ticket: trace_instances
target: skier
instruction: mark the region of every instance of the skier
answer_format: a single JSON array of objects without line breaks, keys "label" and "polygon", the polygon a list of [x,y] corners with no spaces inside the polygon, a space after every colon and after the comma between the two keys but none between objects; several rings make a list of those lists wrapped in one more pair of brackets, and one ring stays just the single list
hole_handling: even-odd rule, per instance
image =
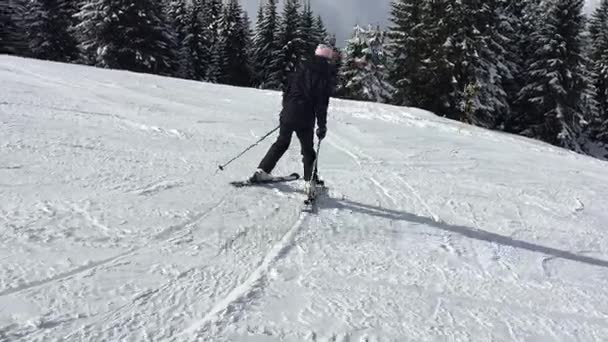
[{"label": "skier", "polygon": [[316,157],[314,146],[315,120],[317,124],[316,135],[320,141],[326,136],[327,129],[326,125],[329,100],[333,88],[332,79],[332,67],[330,63],[334,55],[334,50],[328,46],[321,44],[316,48],[315,55],[311,60],[301,64],[289,78],[287,86],[283,93],[282,110],[280,114],[280,122],[279,135],[276,141],[270,148],[250,180],[254,182],[268,180],[272,178],[270,174],[289,147],[293,133],[295,132],[300,142],[304,173],[304,179],[308,187],[311,178],[321,185],[323,184],[316,173],[313,176],[313,167]]}]

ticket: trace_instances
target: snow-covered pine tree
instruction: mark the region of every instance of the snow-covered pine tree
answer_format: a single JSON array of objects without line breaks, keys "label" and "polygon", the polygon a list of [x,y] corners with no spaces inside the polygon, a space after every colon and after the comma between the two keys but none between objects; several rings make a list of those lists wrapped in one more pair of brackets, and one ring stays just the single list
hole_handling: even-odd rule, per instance
[{"label": "snow-covered pine tree", "polygon": [[500,25],[507,28],[508,32],[505,38],[510,43],[505,45],[504,56],[509,62],[512,75],[511,79],[504,82],[504,89],[506,93],[510,109],[510,116],[504,120],[503,126],[504,130],[511,131],[514,123],[514,117],[517,116],[515,104],[517,98],[517,94],[521,88],[518,82],[521,72],[524,67],[522,53],[519,48],[522,41],[529,39],[521,34],[523,26],[523,18],[525,11],[525,6],[533,2],[515,2],[507,0],[499,0],[499,15]]},{"label": "snow-covered pine tree", "polygon": [[255,86],[253,67],[254,48],[253,41],[254,34],[251,20],[246,10],[242,10],[241,23],[244,37],[245,55],[246,60],[244,62],[247,70],[248,84],[249,87]]},{"label": "snow-covered pine tree", "polygon": [[206,34],[208,39],[209,55],[209,65],[207,72],[206,79],[211,82],[218,82],[221,77],[221,65],[223,62],[220,55],[220,36],[222,35],[220,26],[220,22],[223,12],[223,5],[222,0],[207,0],[204,5],[203,19],[206,29]]},{"label": "snow-covered pine tree", "polygon": [[251,55],[252,77],[253,86],[257,88],[261,88],[264,81],[264,76],[263,67],[264,69],[263,55],[265,51],[261,50],[257,45],[257,41],[259,38],[259,33],[263,30],[262,26],[264,22],[264,7],[263,2],[260,2],[258,8],[256,20],[255,32],[252,37],[251,48]]},{"label": "snow-covered pine tree", "polygon": [[391,24],[389,32],[390,43],[388,47],[391,54],[390,70],[392,83],[395,87],[396,91],[393,97],[393,104],[414,106],[427,109],[439,113],[449,113],[448,96],[452,89],[451,76],[452,66],[447,59],[446,47],[450,42],[448,38],[451,28],[448,28],[448,5],[453,1],[447,0],[396,0],[392,2],[391,17]]},{"label": "snow-covered pine tree", "polygon": [[26,12],[23,23],[27,34],[27,40],[29,44],[29,51],[32,57],[49,60],[65,62],[75,61],[78,57],[77,40],[71,35],[70,30],[72,26],[71,7],[72,3],[68,0],[32,0],[27,3]]},{"label": "snow-covered pine tree", "polygon": [[390,71],[388,67],[389,59],[389,53],[387,47],[387,34],[379,26],[373,27],[369,26],[368,33],[367,48],[364,52],[369,71],[368,75],[369,84],[367,93],[369,98],[377,102],[387,103],[391,101],[394,93],[395,89],[390,80]]},{"label": "snow-covered pine tree", "polygon": [[195,79],[194,68],[192,62],[192,56],[190,53],[190,48],[185,40],[190,38],[188,30],[190,22],[190,13],[191,9],[186,5],[186,0],[170,0],[166,6],[167,18],[173,31],[175,38],[176,46],[177,68],[176,76],[188,79]]},{"label": "snow-covered pine tree", "polygon": [[479,88],[477,99],[479,103],[473,117],[476,124],[485,127],[504,130],[506,122],[511,118],[511,109],[508,95],[505,88],[513,79],[516,68],[509,57],[507,48],[511,43],[513,32],[503,16],[503,0],[480,1],[484,7],[480,13],[480,23],[482,35],[483,47],[481,51],[480,67],[477,71],[477,81]]},{"label": "snow-covered pine tree", "polygon": [[166,13],[167,20],[170,24],[170,26],[174,28],[178,39],[181,34],[183,37],[184,33],[187,19],[187,9],[188,5],[186,0],[163,0]]},{"label": "snow-covered pine tree", "polygon": [[269,75],[268,88],[275,89],[283,89],[286,83],[288,75],[294,70],[304,54],[303,50],[305,45],[301,37],[300,24],[301,17],[299,12],[300,6],[299,0],[286,0],[278,34],[275,37],[277,49],[273,54],[271,64],[270,62],[271,74]]},{"label": "snow-covered pine tree", "polygon": [[0,53],[23,55],[27,55],[27,47],[23,25],[24,6],[22,0],[10,0],[0,2]]},{"label": "snow-covered pine tree", "polygon": [[418,100],[423,96],[423,92],[418,87],[421,83],[419,79],[422,65],[421,64],[424,59],[424,49],[426,45],[425,29],[423,25],[424,14],[423,9],[424,0],[394,0],[391,5],[391,24],[388,35],[391,41],[388,48],[392,55],[391,68],[391,76],[392,82],[395,86],[394,103],[400,105],[408,105],[419,106],[423,103]]},{"label": "snow-covered pine tree", "polygon": [[521,134],[540,139],[549,143],[582,152],[579,139],[590,115],[589,101],[588,100],[591,81],[585,68],[585,58],[582,53],[583,49],[582,35],[585,28],[583,12],[584,0],[558,0],[546,3],[545,17],[538,31],[532,34],[533,47],[537,47],[527,64],[526,75],[527,84],[519,93],[522,106],[527,109],[525,126]]},{"label": "snow-covered pine tree", "polygon": [[135,2],[131,0],[91,0],[83,5],[78,15],[81,22],[76,28],[83,37],[81,45],[87,56],[91,56],[94,64],[100,67],[122,69],[138,72],[155,73],[163,75],[174,75],[175,41],[164,14],[162,3],[152,0],[139,0]]},{"label": "snow-covered pine tree", "polygon": [[316,31],[314,14],[309,0],[304,3],[303,9],[301,14],[300,27],[301,37],[303,45],[302,47],[303,55],[302,57],[305,59],[310,59],[314,54],[316,46],[321,42]]},{"label": "snow-covered pine tree", "polygon": [[450,110],[448,116],[473,124],[489,128],[496,128],[498,124],[504,122],[509,110],[507,96],[503,86],[503,77],[510,75],[504,64],[502,46],[495,38],[497,29],[495,25],[498,21],[495,1],[470,0],[460,2],[454,1],[448,5],[450,33],[448,37],[448,59],[453,67],[452,78],[453,88],[449,95]]},{"label": "snow-covered pine tree", "polygon": [[592,50],[591,54],[592,64],[592,75],[596,93],[595,99],[597,103],[597,115],[593,123],[593,134],[595,139],[608,144],[608,0],[603,0],[593,14],[590,23],[589,30],[592,42]]},{"label": "snow-covered pine tree", "polygon": [[366,47],[365,36],[365,32],[363,28],[356,24],[350,38],[346,42],[343,52],[342,64],[338,73],[338,84],[337,95],[343,98],[360,100],[361,98],[362,81],[363,65],[363,51]]},{"label": "snow-covered pine tree", "polygon": [[393,86],[390,84],[388,71],[385,65],[387,60],[385,49],[385,33],[378,28],[369,27],[364,29],[357,25],[354,29],[353,35],[346,43],[344,50],[344,57],[339,77],[340,81],[340,88],[338,92],[340,96],[350,99],[378,102],[384,103],[389,101],[394,90]]},{"label": "snow-covered pine tree", "polygon": [[219,62],[216,66],[218,69],[218,82],[225,84],[240,86],[251,86],[250,67],[248,61],[248,53],[249,29],[243,15],[244,13],[238,1],[239,0],[230,0],[224,9],[220,19],[219,30],[220,34],[217,46],[217,50],[219,58]]},{"label": "snow-covered pine tree", "polygon": [[327,44],[328,44],[328,33],[322,18],[320,14],[315,19],[314,26],[315,40],[320,43]]},{"label": "snow-covered pine tree", "polygon": [[452,0],[436,0],[432,1],[424,1],[422,5],[422,16],[420,26],[415,29],[419,42],[416,46],[418,58],[422,58],[419,62],[418,68],[412,68],[415,78],[411,85],[414,90],[415,96],[410,100],[412,105],[429,110],[440,115],[448,115],[452,112],[450,105],[449,96],[453,89],[452,81],[455,79],[452,77],[454,66],[448,58],[448,53],[451,42],[448,36],[452,33],[451,20],[451,6]]},{"label": "snow-covered pine tree", "polygon": [[256,18],[256,28],[260,27],[258,25],[262,23],[264,19],[264,7],[263,2],[260,2],[258,8]]},{"label": "snow-covered pine tree", "polygon": [[510,108],[504,86],[511,77],[511,68],[506,57],[504,46],[508,44],[508,26],[502,26],[500,11],[499,0],[484,1],[478,0],[457,1],[453,0],[395,0],[392,4],[390,35],[391,42],[390,49],[392,57],[391,68],[391,78],[397,90],[394,99],[395,104],[416,106],[460,120],[486,127],[502,126],[508,115]]},{"label": "snow-covered pine tree", "polygon": [[277,0],[267,0],[265,5],[260,4],[260,11],[256,25],[256,32],[253,41],[253,59],[252,66],[254,74],[255,85],[260,88],[267,88],[269,78],[273,53],[277,50],[276,43],[277,41],[275,36],[279,25],[277,11]]},{"label": "snow-covered pine tree", "polygon": [[535,47],[532,38],[533,33],[537,31],[542,21],[541,12],[541,0],[515,1],[504,0],[502,5],[503,25],[508,25],[510,30],[509,43],[505,45],[506,52],[506,56],[511,64],[513,79],[505,84],[505,88],[511,109],[511,116],[507,119],[505,130],[515,134],[525,130],[527,111],[527,106],[518,101],[520,91],[527,83],[527,67],[526,63],[532,58],[532,53],[540,47]]},{"label": "snow-covered pine tree", "polygon": [[183,43],[186,53],[190,60],[192,71],[192,78],[196,80],[205,80],[207,70],[209,63],[209,54],[208,39],[202,18],[203,8],[205,0],[194,0],[187,14],[186,33]]}]

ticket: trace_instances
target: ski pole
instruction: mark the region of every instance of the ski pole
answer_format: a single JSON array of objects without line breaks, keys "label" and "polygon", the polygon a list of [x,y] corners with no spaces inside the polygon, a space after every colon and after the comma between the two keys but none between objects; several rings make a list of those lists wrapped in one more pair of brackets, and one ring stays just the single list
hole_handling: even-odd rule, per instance
[{"label": "ski pole", "polygon": [[219,170],[224,171],[225,168],[233,162],[242,156],[247,152],[256,146],[271,135],[273,133],[277,131],[280,127],[280,125],[279,125],[261,138],[256,142],[247,148],[242,152],[223,165],[219,165]]},{"label": "ski pole", "polygon": [[312,173],[311,177],[314,177],[317,172],[318,166],[317,166],[319,158],[321,142],[323,140],[321,139],[317,141],[316,157],[313,166]]}]

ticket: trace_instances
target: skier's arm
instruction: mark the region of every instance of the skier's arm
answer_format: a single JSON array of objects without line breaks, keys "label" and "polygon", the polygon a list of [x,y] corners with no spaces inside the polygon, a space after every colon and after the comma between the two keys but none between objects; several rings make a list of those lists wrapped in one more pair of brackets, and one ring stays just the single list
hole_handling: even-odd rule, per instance
[{"label": "skier's arm", "polygon": [[318,94],[316,97],[315,110],[315,114],[317,119],[317,123],[319,128],[326,129],[327,119],[327,112],[329,104],[330,96],[330,92],[329,85],[326,80],[321,80],[319,85]]},{"label": "skier's arm", "polygon": [[330,65],[330,73],[328,78],[322,78],[320,90],[320,96],[317,97],[316,112],[319,127],[326,131],[327,113],[329,102],[335,88],[337,80],[337,69],[334,65]]},{"label": "skier's arm", "polygon": [[327,113],[329,102],[329,95],[327,92],[323,92],[319,97],[316,104],[315,109],[318,127],[321,128],[326,129],[327,121]]},{"label": "skier's arm", "polygon": [[290,89],[293,77],[295,77],[291,74],[288,74],[287,77],[287,83],[283,90],[282,95],[282,103],[283,107],[285,107],[287,98],[290,91]]}]

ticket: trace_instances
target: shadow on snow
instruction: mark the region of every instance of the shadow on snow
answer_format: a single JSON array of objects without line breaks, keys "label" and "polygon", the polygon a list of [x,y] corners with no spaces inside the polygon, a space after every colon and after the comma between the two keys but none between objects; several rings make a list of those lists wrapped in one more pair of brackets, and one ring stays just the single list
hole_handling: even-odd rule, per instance
[{"label": "shadow on snow", "polygon": [[[346,210],[370,216],[386,219],[420,224],[435,228],[444,231],[461,235],[476,240],[493,243],[542,254],[595,266],[605,267],[608,268],[608,261],[603,260],[533,243],[494,233],[475,228],[439,222],[431,218],[419,216],[411,213],[366,204],[346,199],[338,199],[325,195],[316,203],[319,211],[330,209]],[[303,194],[303,191],[296,189],[290,185],[284,184],[273,184],[271,187],[287,193],[298,193]]]}]

